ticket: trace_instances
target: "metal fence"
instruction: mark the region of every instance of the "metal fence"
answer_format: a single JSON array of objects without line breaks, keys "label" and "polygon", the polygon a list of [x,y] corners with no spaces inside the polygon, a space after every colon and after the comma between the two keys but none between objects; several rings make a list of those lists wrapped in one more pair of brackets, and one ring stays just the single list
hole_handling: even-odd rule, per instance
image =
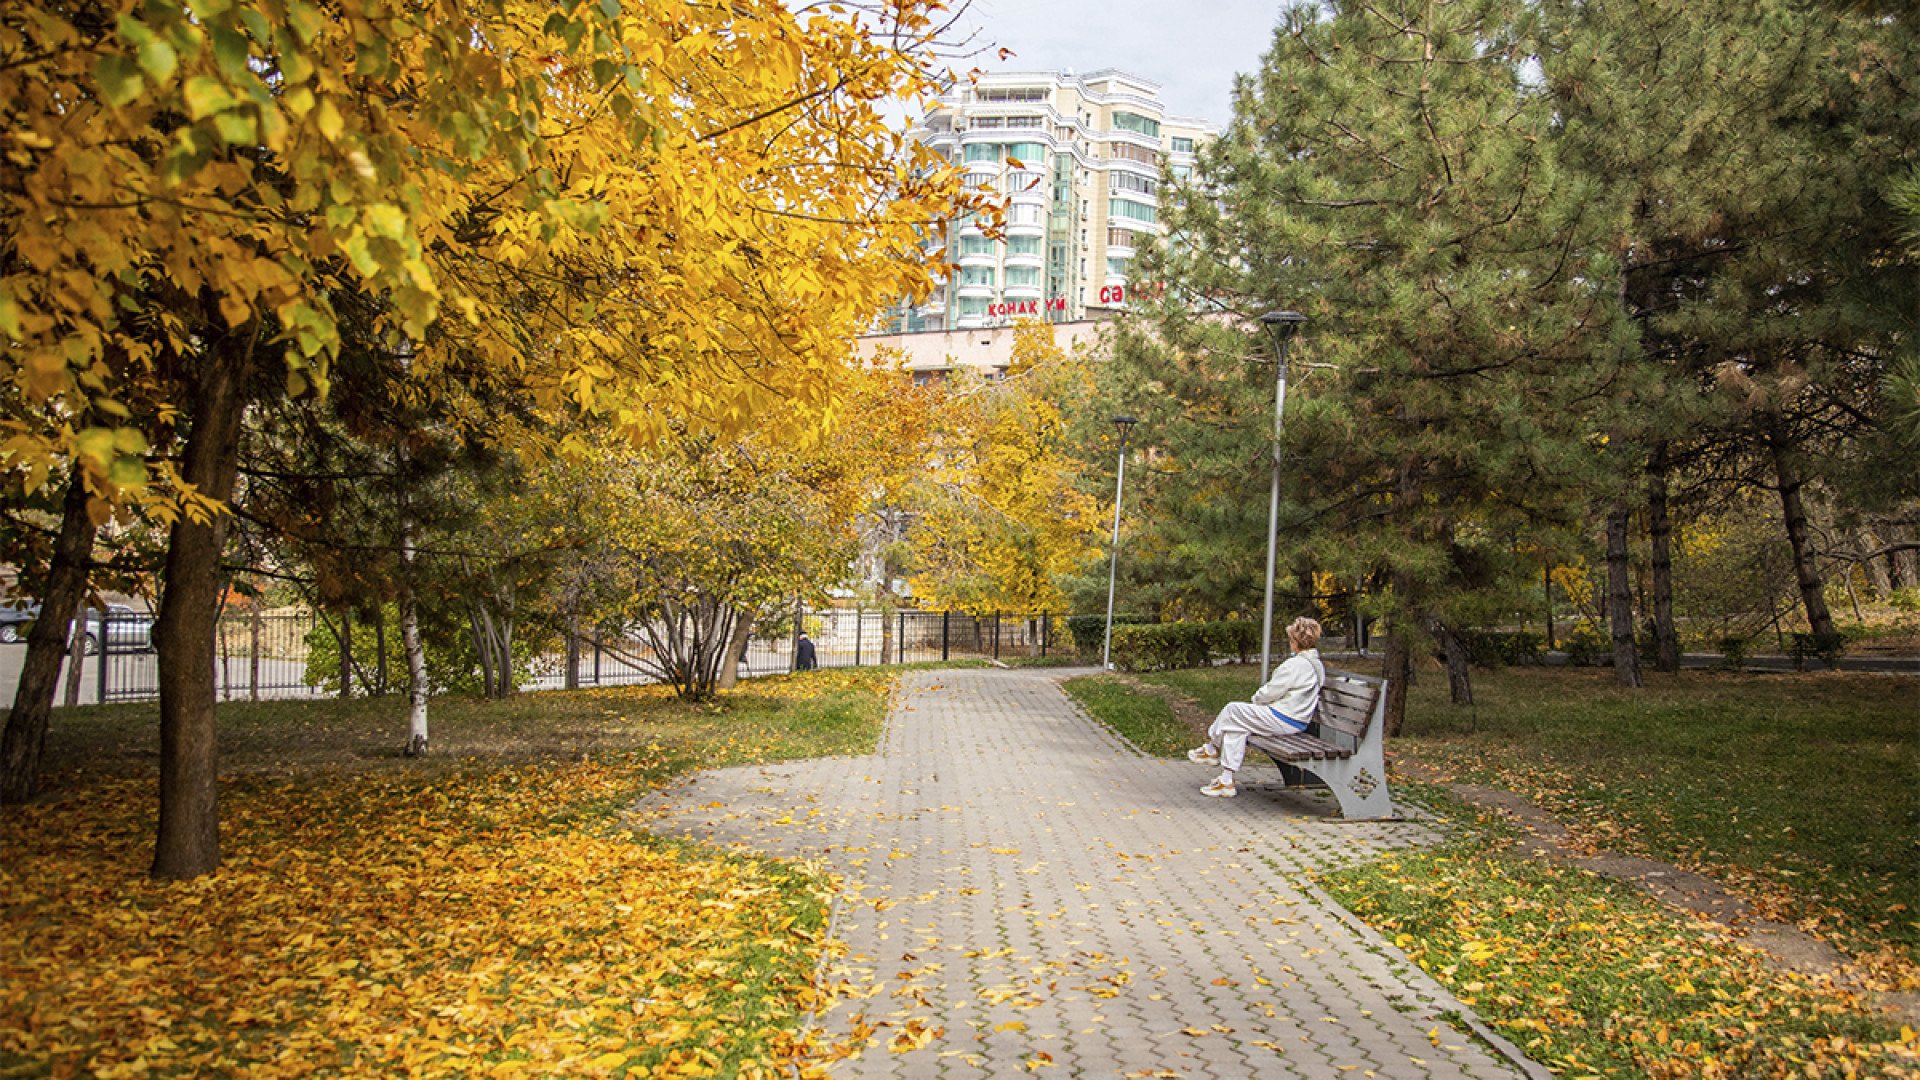
[{"label": "metal fence", "polygon": [[[835,608],[801,612],[778,619],[774,635],[751,637],[736,665],[741,679],[793,672],[800,629],[813,644],[816,666],[839,668],[971,658],[1057,655],[1071,650],[1061,621],[1054,616],[974,615],[958,612],[860,610]],[[526,690],[642,684],[658,681],[650,669],[655,655],[645,641],[633,635],[581,635],[572,651],[552,651],[536,659]]]},{"label": "metal fence", "polygon": [[[972,615],[960,612],[864,610],[832,608],[787,614],[771,624],[774,634],[750,639],[736,669],[741,679],[793,672],[800,632],[811,642],[817,667],[844,668],[971,658],[1046,657],[1073,651],[1062,619],[1049,615]],[[221,619],[215,639],[215,687],[218,701],[332,697],[339,693],[337,646],[316,662],[312,642],[337,642],[338,627],[310,612],[236,613]],[[117,610],[87,614],[78,675],[68,659],[58,700],[69,705],[157,700],[159,681],[152,615]],[[648,684],[658,681],[650,666],[654,654],[636,634],[603,633],[578,637],[573,647],[536,657],[523,690]],[[364,694],[370,676],[356,668],[355,687]],[[385,685],[404,688],[404,671]],[[327,671],[312,670],[313,662],[325,663]]]},{"label": "metal fence", "polygon": [[[219,620],[215,638],[215,688],[217,700],[257,700],[324,696],[330,691],[308,682],[309,641],[318,619],[311,613],[231,614]],[[92,700],[110,702],[153,700],[158,697],[158,670],[151,615],[111,614],[106,618],[108,647],[90,665],[97,688]]]}]

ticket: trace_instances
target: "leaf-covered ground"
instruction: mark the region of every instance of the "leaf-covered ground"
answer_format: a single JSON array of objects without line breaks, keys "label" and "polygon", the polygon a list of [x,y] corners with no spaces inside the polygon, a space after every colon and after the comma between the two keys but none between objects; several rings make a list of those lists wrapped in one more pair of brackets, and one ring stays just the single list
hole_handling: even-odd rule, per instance
[{"label": "leaf-covered ground", "polygon": [[[1454,808],[1460,839],[1441,848],[1408,852],[1334,873],[1320,881],[1334,897],[1391,940],[1527,1054],[1565,1076],[1744,1077],[1912,1076],[1920,1064],[1920,1040],[1829,981],[1782,974],[1704,920],[1686,918],[1631,886],[1563,864],[1514,856],[1499,839],[1500,825]],[[1422,801],[1445,806],[1444,796],[1432,790],[1417,792]]]},{"label": "leaf-covered ground", "polygon": [[[1651,856],[1707,873],[1755,902],[1760,911],[1831,939],[1855,956],[1849,984],[1887,991],[1914,987],[1919,894],[1914,825],[1920,821],[1920,722],[1909,677],[1846,674],[1653,676],[1638,694],[1613,687],[1607,672],[1558,669],[1475,671],[1476,707],[1450,706],[1443,675],[1432,671],[1413,686],[1407,728],[1392,750],[1454,776],[1518,790],[1553,810],[1585,845]],[[1347,870],[1326,882],[1331,891],[1522,1045],[1571,1075],[1912,1075],[1920,1065],[1920,1040],[1832,981],[1783,974],[1692,918],[1587,871],[1507,855],[1497,822],[1457,812],[1461,839],[1448,847]],[[1246,667],[1140,675],[1140,679],[1185,692],[1207,710],[1251,692],[1257,676]],[[1401,793],[1422,791],[1396,775]],[[1436,788],[1419,797],[1444,802]]]},{"label": "leaf-covered ground", "polygon": [[[1557,815],[1586,846],[1648,856],[1710,875],[1754,902],[1761,914],[1829,938],[1890,988],[1920,989],[1920,707],[1920,686],[1911,676],[1849,673],[1751,674],[1693,671],[1668,676],[1650,672],[1640,691],[1617,687],[1606,669],[1510,668],[1474,671],[1475,706],[1449,705],[1444,675],[1432,669],[1412,687],[1405,731],[1388,749],[1454,777],[1518,791]],[[1251,668],[1220,668],[1140,676],[1187,693],[1209,709],[1250,691]]]},{"label": "leaf-covered ground", "polygon": [[436,758],[413,764],[388,752],[405,730],[403,702],[285,703],[223,707],[223,869],[196,882],[161,884],[147,878],[154,813],[151,709],[124,707],[56,714],[50,797],[0,819],[0,1075],[279,1074],[771,1075],[823,1055],[791,1041],[797,1015],[809,1008],[824,912],[822,879],[780,864],[635,836],[611,811],[684,767],[871,750],[883,718],[886,673],[823,672],[760,683],[710,706],[683,706],[650,689],[541,694],[502,703],[436,700]]}]

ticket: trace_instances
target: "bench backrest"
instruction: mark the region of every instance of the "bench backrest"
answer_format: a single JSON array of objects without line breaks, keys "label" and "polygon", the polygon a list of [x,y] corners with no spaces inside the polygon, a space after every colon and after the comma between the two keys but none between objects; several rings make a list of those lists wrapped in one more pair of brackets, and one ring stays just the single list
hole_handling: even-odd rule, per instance
[{"label": "bench backrest", "polygon": [[1319,706],[1315,719],[1320,739],[1354,750],[1367,734],[1375,713],[1376,704],[1384,685],[1383,680],[1329,669],[1319,697]]}]

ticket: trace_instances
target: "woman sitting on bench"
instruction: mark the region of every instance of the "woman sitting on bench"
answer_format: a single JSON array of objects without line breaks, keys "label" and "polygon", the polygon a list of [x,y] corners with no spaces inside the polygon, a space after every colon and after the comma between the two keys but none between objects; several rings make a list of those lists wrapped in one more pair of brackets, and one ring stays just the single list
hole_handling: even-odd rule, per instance
[{"label": "woman sitting on bench", "polygon": [[1219,764],[1222,770],[1218,777],[1200,791],[1208,797],[1230,798],[1236,794],[1235,775],[1242,764],[1248,735],[1277,736],[1303,733],[1314,717],[1326,673],[1316,649],[1323,630],[1316,620],[1304,617],[1295,619],[1286,630],[1293,654],[1275,669],[1270,680],[1253,694],[1251,702],[1232,702],[1224,706],[1209,729],[1206,743],[1188,753],[1189,760],[1207,764]]}]

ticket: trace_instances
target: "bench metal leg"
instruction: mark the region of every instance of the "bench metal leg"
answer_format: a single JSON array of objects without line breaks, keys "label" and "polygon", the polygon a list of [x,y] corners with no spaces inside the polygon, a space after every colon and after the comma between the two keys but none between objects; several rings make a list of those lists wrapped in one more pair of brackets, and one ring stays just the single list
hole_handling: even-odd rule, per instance
[{"label": "bench metal leg", "polygon": [[1343,817],[1352,820],[1395,817],[1395,813],[1387,784],[1383,760],[1377,743],[1369,755],[1366,745],[1354,757],[1303,763],[1303,767],[1310,768],[1324,778],[1339,803]]}]

